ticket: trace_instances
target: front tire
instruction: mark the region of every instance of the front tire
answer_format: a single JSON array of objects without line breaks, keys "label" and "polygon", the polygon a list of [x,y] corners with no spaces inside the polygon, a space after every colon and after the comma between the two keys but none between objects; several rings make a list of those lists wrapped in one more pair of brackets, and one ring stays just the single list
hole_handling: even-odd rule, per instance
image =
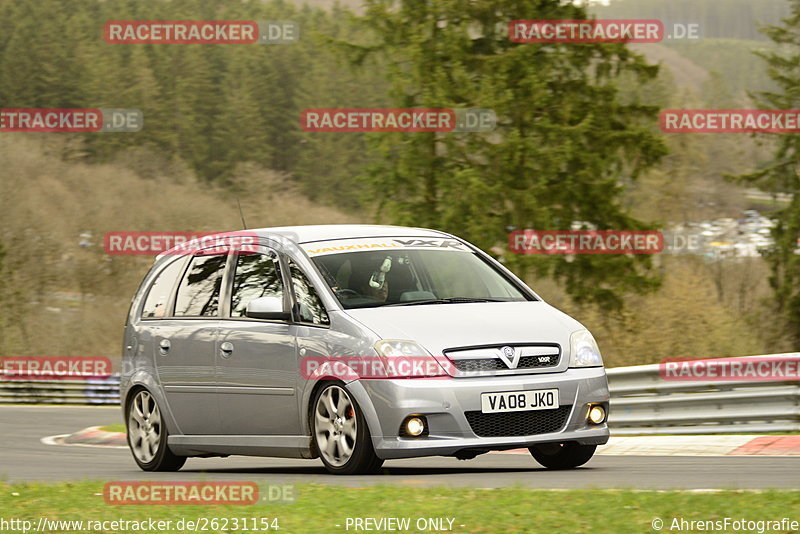
[{"label": "front tire", "polygon": [[357,403],[339,383],[330,383],[319,390],[312,403],[313,409],[311,415],[312,434],[315,446],[324,465],[330,473],[344,475],[367,474],[376,472],[384,462],[374,452],[366,421]]},{"label": "front tire", "polygon": [[141,469],[145,471],[177,471],[183,466],[187,458],[173,454],[166,445],[169,433],[161,415],[161,411],[155,398],[145,389],[139,389],[128,404],[127,433],[127,440],[134,459]]},{"label": "front tire", "polygon": [[547,443],[530,447],[529,450],[534,459],[543,466],[549,469],[559,470],[576,468],[588,462],[592,457],[596,449],[596,445],[581,445],[570,441],[569,443]]}]

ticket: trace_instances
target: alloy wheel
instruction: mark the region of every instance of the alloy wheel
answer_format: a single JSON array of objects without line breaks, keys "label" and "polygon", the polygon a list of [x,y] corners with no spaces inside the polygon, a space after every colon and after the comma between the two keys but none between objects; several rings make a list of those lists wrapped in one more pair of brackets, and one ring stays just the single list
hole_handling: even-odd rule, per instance
[{"label": "alloy wheel", "polygon": [[128,428],[131,449],[138,460],[142,463],[147,464],[153,460],[159,448],[162,436],[162,421],[159,408],[155,400],[148,391],[142,390],[136,394],[129,409]]},{"label": "alloy wheel", "polygon": [[319,451],[326,461],[333,466],[339,467],[347,463],[354,451],[356,443],[358,428],[353,402],[347,392],[341,387],[334,385],[324,390],[318,400],[315,409],[315,423],[314,427]]}]

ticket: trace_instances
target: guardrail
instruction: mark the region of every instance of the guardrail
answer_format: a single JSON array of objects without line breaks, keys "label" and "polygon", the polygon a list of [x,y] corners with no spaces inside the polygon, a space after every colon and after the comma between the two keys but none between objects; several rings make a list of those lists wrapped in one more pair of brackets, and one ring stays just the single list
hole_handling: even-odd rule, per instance
[{"label": "guardrail", "polygon": [[[611,408],[609,424],[614,435],[673,434],[690,434],[800,431],[800,380],[772,381],[754,381],[745,379],[733,381],[673,381],[663,379],[661,365],[649,365],[607,369],[611,394]],[[101,379],[67,380],[3,380],[0,376],[0,403],[99,405],[115,405],[119,403],[119,375]],[[728,359],[743,362],[753,361],[782,362],[793,361],[800,366],[800,353],[783,354]]]},{"label": "guardrail", "polygon": [[119,405],[119,375],[113,375],[107,378],[94,378],[71,380],[4,380],[0,373],[0,404],[59,404],[82,405]]},{"label": "guardrail", "polygon": [[800,371],[800,353],[722,359],[716,361],[776,365],[784,369],[794,369],[794,380],[776,381],[761,381],[744,378],[736,380],[667,380],[662,377],[663,367],[658,364],[608,369],[609,386],[611,391],[611,406],[609,424],[614,435],[671,434],[693,434],[800,431]]}]

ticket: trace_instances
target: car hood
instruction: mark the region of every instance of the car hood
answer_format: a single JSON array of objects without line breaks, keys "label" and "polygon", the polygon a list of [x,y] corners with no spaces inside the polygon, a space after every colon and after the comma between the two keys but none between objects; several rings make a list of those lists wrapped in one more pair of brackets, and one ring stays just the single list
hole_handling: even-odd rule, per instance
[{"label": "car hood", "polygon": [[345,312],[384,339],[414,340],[436,356],[448,348],[497,344],[558,343],[564,352],[568,350],[570,333],[584,328],[579,322],[542,301],[518,302],[437,304],[371,308],[346,310]]}]

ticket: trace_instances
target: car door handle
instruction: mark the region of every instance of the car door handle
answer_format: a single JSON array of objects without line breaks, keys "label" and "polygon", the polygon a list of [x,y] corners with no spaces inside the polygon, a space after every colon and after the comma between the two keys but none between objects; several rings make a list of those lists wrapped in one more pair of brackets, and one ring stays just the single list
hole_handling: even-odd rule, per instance
[{"label": "car door handle", "polygon": [[162,355],[166,355],[169,350],[171,346],[170,340],[166,339],[162,339],[159,344],[159,348],[160,352]]},{"label": "car door handle", "polygon": [[220,346],[220,354],[223,358],[227,358],[231,356],[234,349],[234,347],[232,343],[228,342],[223,342]]}]

